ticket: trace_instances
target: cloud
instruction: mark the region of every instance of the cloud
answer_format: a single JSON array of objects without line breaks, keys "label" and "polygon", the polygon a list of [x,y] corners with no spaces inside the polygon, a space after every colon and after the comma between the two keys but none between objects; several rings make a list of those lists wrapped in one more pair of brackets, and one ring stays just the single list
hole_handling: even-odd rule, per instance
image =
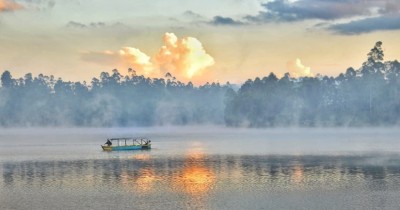
[{"label": "cloud", "polygon": [[99,52],[87,51],[89,52],[85,52],[81,53],[81,59],[88,62],[97,63],[103,65],[109,65],[111,66],[119,62],[120,62],[120,57],[118,53],[111,51],[103,51]]},{"label": "cloud", "polygon": [[359,34],[372,32],[376,31],[395,30],[400,30],[400,15],[387,15],[389,16],[384,16],[369,18],[353,21],[347,23],[335,24],[328,27],[328,29],[334,32],[339,34],[350,35],[355,35]]},{"label": "cloud", "polygon": [[[345,35],[366,33],[384,30],[396,30],[400,28],[400,0],[272,0],[260,5],[264,8],[258,14],[245,16],[239,20],[235,20],[229,17],[215,16],[209,23],[215,25],[239,25],[260,24],[276,22],[291,22],[311,20],[318,20],[322,21],[315,25],[315,28],[326,29],[336,33]],[[350,22],[345,23],[346,20]]]},{"label": "cloud", "polygon": [[156,74],[155,69],[152,62],[150,61],[151,59],[149,56],[139,50],[139,49],[131,47],[123,47],[119,52],[119,54],[123,60],[123,62],[127,65],[131,67],[138,72],[147,76]]},{"label": "cloud", "polygon": [[297,59],[288,62],[287,64],[287,68],[290,73],[291,76],[296,77],[304,77],[309,76],[307,77],[313,76],[313,72],[312,74],[311,69],[312,68],[304,66],[299,58],[295,58]]},{"label": "cloud", "polygon": [[88,26],[84,24],[79,22],[71,21],[66,25],[68,28],[85,28]]},{"label": "cloud", "polygon": [[186,37],[179,40],[174,33],[165,33],[163,38],[164,42],[164,46],[161,47],[158,53],[155,57],[155,61],[160,68],[160,69],[173,74],[179,76],[183,78],[190,79],[194,76],[200,75],[202,71],[208,67],[214,65],[215,62],[212,56],[207,53],[204,48],[201,42],[197,39],[193,37]]},{"label": "cloud", "polygon": [[56,4],[56,0],[18,0],[18,1],[25,9],[30,10],[38,11],[42,11],[54,8]]},{"label": "cloud", "polygon": [[188,10],[184,12],[183,15],[185,18],[195,20],[201,20],[205,18],[201,15],[190,10]]},{"label": "cloud", "polygon": [[69,21],[66,26],[69,28],[85,29],[86,28],[101,28],[107,26],[104,22],[92,22],[88,24],[86,24],[74,21]]},{"label": "cloud", "polygon": [[210,24],[215,25],[243,25],[244,23],[240,21],[237,21],[229,17],[215,16],[212,21],[209,22]]},{"label": "cloud", "polygon": [[0,0],[0,12],[4,12],[13,11],[21,9],[25,8],[21,5],[22,4],[17,3],[13,0]]},{"label": "cloud", "polygon": [[86,61],[93,62],[100,61],[104,59],[110,62],[117,61],[114,65],[118,65],[126,67],[132,67],[138,74],[142,74],[146,76],[159,77],[163,77],[168,71],[179,80],[184,81],[204,82],[205,76],[207,76],[207,68],[215,64],[215,62],[212,56],[208,54],[199,40],[193,37],[186,37],[179,39],[174,33],[165,33],[163,37],[163,45],[155,55],[151,57],[135,47],[125,47],[117,52],[110,51],[96,52],[86,52],[82,54],[82,59]]},{"label": "cloud", "polygon": [[368,16],[376,14],[384,15],[385,14],[398,13],[400,9],[400,1],[396,0],[299,0],[295,1],[281,0],[275,0],[273,1],[262,4],[262,6],[265,10],[254,16],[246,16],[245,19],[249,21],[256,22],[287,21],[299,21],[311,19],[328,20],[335,20],[355,17],[360,16]]}]

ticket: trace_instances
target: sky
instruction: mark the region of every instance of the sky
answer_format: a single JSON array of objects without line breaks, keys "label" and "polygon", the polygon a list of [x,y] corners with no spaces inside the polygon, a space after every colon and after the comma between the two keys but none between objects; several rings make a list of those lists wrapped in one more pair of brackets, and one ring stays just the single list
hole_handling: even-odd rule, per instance
[{"label": "sky", "polygon": [[168,72],[183,82],[192,81],[196,84],[202,84],[206,82],[241,83],[249,79],[266,76],[272,72],[279,76],[287,72],[296,77],[321,75],[336,76],[350,67],[359,68],[366,59],[366,55],[377,41],[382,41],[386,60],[400,59],[400,0],[217,0],[188,1],[180,0],[21,0],[0,0],[0,71],[9,70],[14,77],[22,77],[27,73],[51,75],[74,81],[89,81],[104,71],[109,72],[116,68],[124,75],[128,74],[128,69],[132,68],[139,74],[151,77],[162,77]]}]

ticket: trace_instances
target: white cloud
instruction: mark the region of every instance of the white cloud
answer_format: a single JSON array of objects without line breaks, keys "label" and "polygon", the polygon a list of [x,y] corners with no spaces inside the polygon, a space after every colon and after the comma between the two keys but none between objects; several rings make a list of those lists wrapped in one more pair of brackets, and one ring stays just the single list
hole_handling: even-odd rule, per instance
[{"label": "white cloud", "polygon": [[304,66],[299,58],[295,58],[297,59],[288,62],[287,64],[287,68],[290,73],[291,76],[296,77],[300,77],[313,76],[313,74],[310,67]]}]

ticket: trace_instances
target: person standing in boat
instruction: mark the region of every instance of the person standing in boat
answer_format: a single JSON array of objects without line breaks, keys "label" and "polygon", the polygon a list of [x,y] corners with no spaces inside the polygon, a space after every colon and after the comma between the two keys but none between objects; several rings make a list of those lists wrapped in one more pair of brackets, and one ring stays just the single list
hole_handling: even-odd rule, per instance
[{"label": "person standing in boat", "polygon": [[111,146],[112,144],[112,143],[108,138],[106,143],[104,143],[108,146]]}]

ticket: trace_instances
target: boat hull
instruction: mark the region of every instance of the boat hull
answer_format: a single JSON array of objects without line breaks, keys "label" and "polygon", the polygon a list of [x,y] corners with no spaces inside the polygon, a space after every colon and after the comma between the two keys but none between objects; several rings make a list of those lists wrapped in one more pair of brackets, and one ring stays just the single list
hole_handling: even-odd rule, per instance
[{"label": "boat hull", "polygon": [[102,149],[105,151],[116,151],[133,150],[142,150],[151,149],[151,144],[147,144],[149,145],[137,145],[121,146],[106,146],[102,145]]}]

